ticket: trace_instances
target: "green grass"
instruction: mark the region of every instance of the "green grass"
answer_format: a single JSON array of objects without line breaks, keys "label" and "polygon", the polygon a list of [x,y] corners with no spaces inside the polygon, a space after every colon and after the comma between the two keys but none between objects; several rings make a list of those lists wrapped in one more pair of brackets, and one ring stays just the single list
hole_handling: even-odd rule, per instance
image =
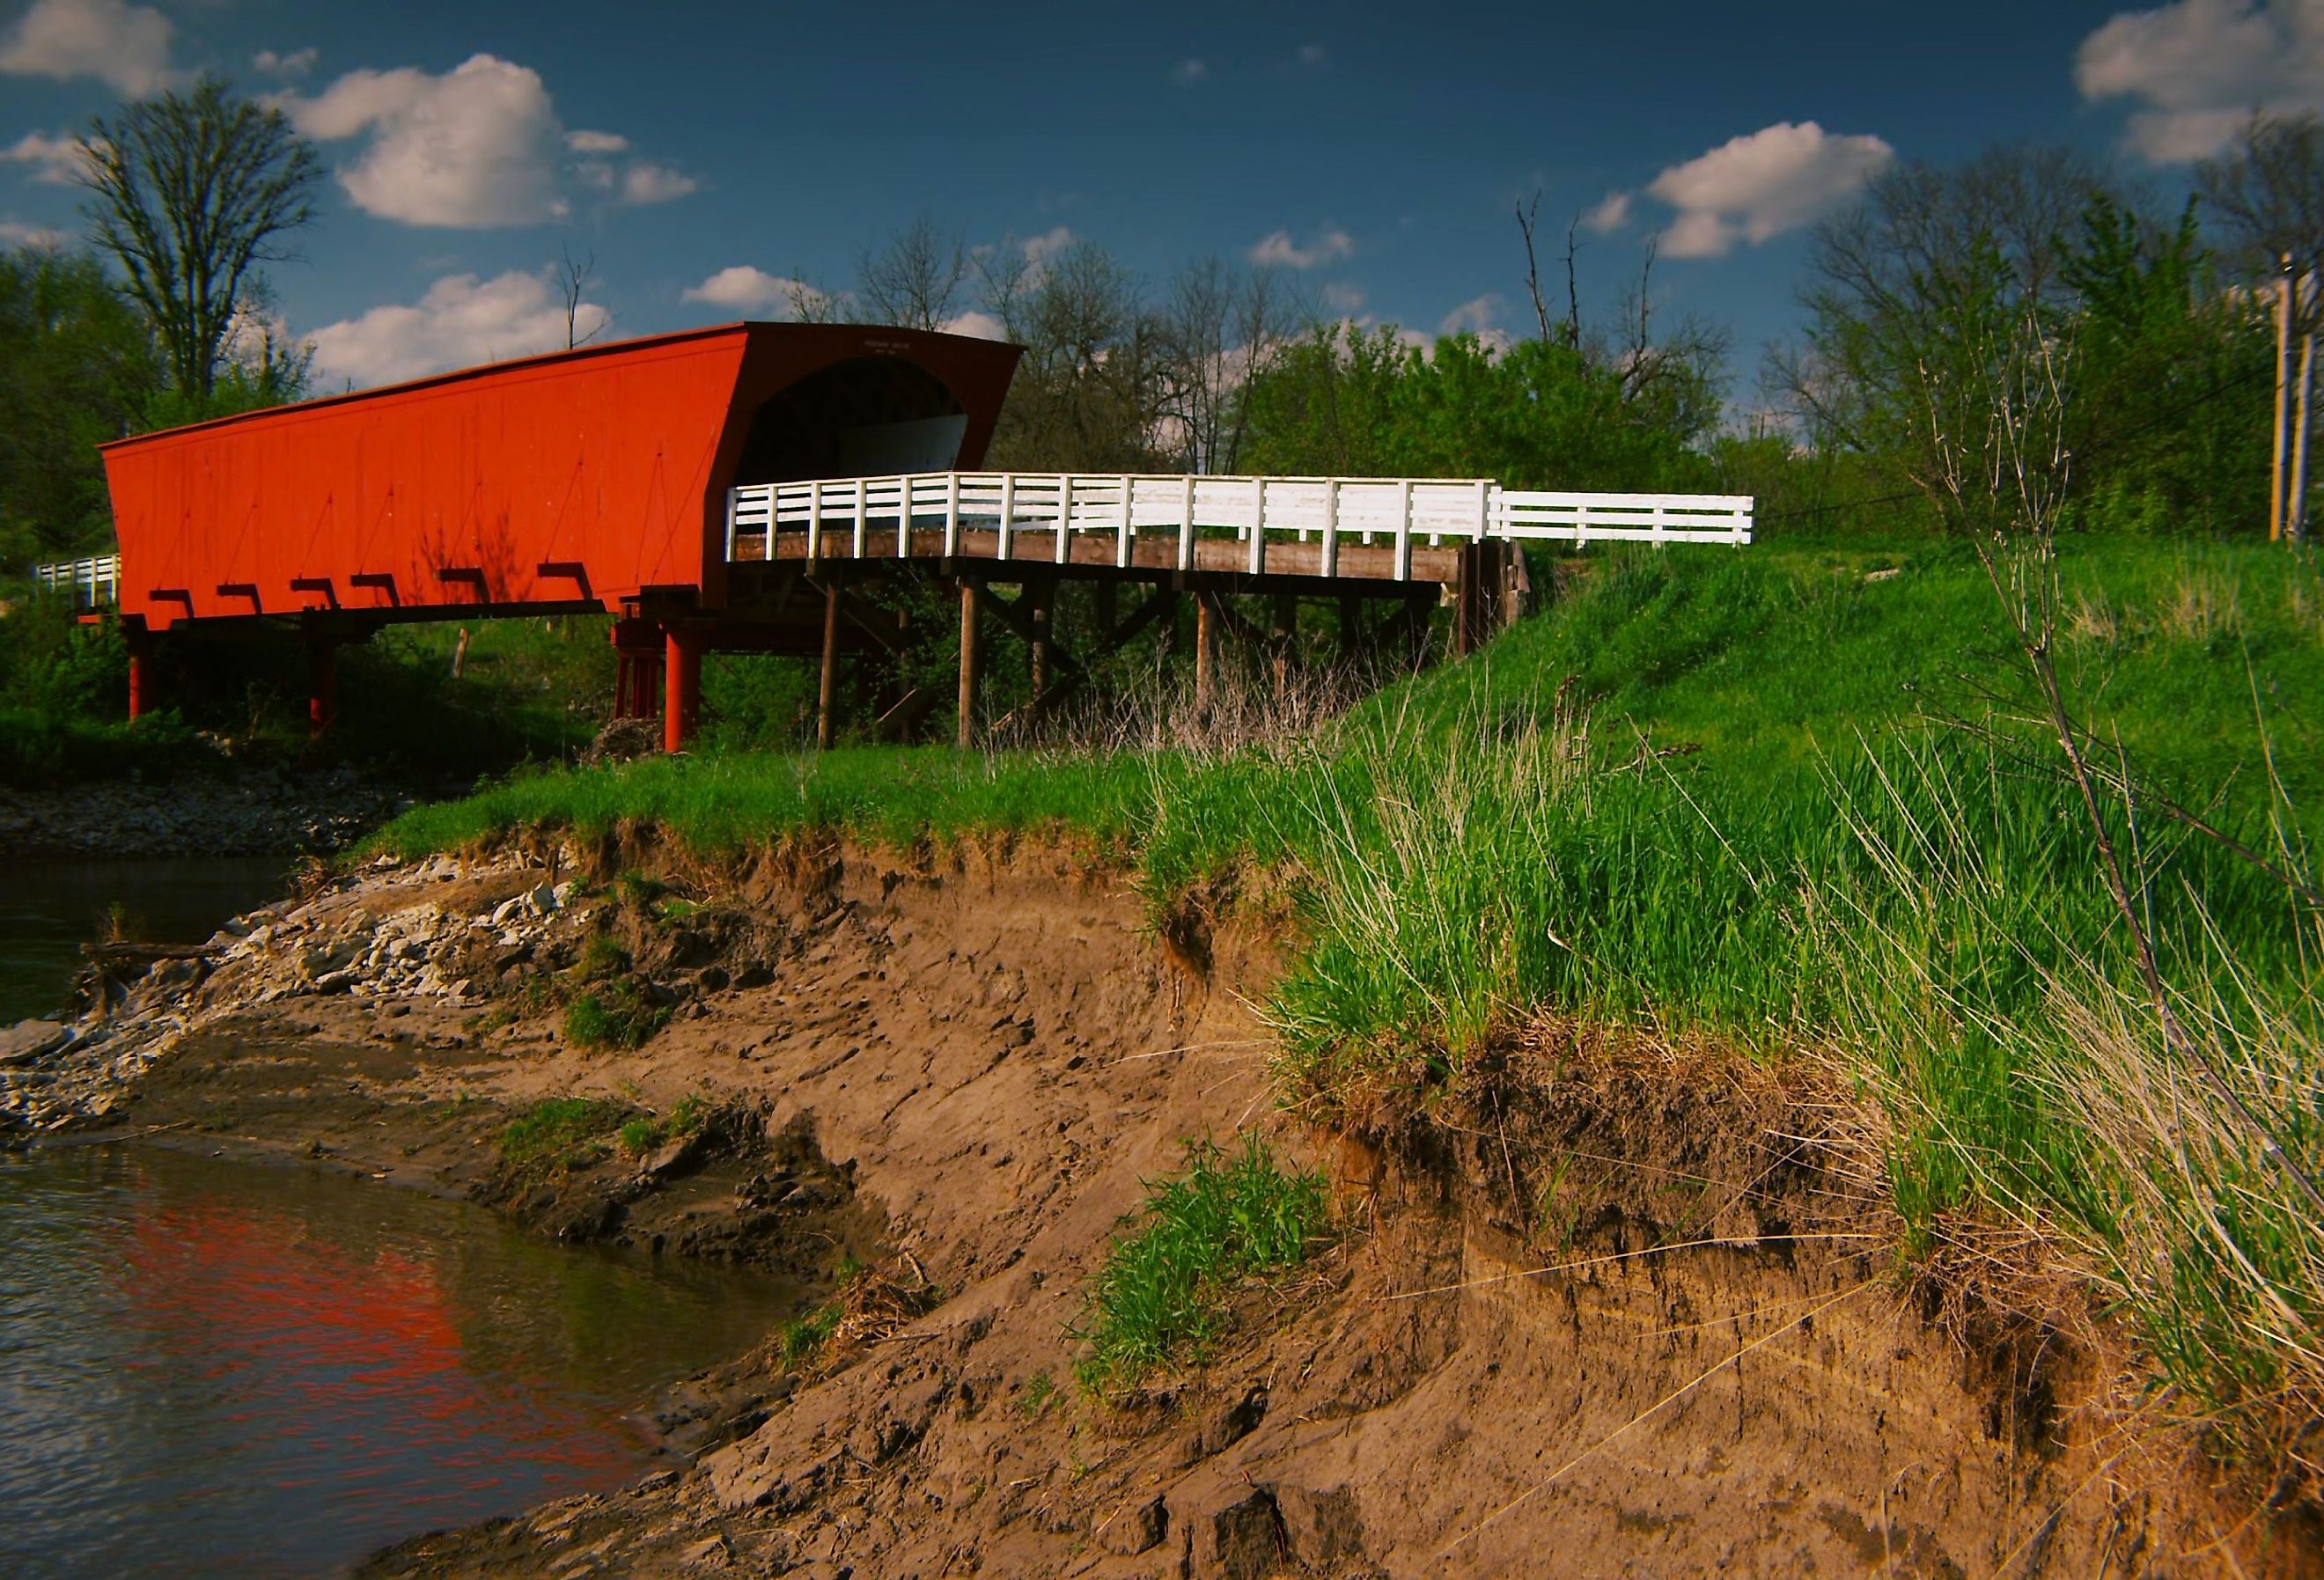
[{"label": "green grass", "polygon": [[[2324,1236],[2274,1154],[2324,1173],[2319,916],[2257,865],[2167,819],[2154,795],[2189,807],[2264,857],[2321,887],[2312,844],[2324,796],[2324,579],[2313,553],[2249,545],[2091,538],[2061,542],[2059,671],[2107,766],[2144,787],[2141,802],[2107,797],[2105,828],[2132,865],[2139,912],[2194,1039],[2180,1049],[2157,1046],[2125,928],[2098,877],[2097,836],[2043,731],[2000,606],[1972,556],[1943,541],[1592,555],[1562,599],[1476,656],[1388,689],[1314,738],[1229,753],[957,754],[931,749],[705,757],[521,778],[400,819],[381,843],[408,854],[465,845],[529,824],[599,834],[643,819],[707,855],[833,832],[897,848],[990,835],[1068,836],[1133,866],[1157,919],[1193,887],[1263,872],[1296,902],[1300,947],[1269,999],[1287,1087],[1324,1104],[1349,1080],[1422,1095],[1528,1017],[1551,1013],[1718,1039],[1769,1056],[1837,1052],[1889,1122],[1888,1178],[1914,1255],[1938,1257],[1977,1224],[2005,1220],[2052,1246],[2142,1329],[2162,1378],[2230,1427],[2292,1400],[2324,1408]],[[1199,1349],[1206,1306],[1158,1259],[1106,1298],[1152,1307],[1092,1362],[1106,1376]],[[2223,1086],[2260,1118],[2260,1135],[2216,1095]]]},{"label": "green grass", "polygon": [[1321,1174],[1285,1173],[1255,1133],[1231,1156],[1207,1141],[1189,1144],[1184,1174],[1153,1184],[1133,1231],[1117,1239],[1093,1283],[1086,1337],[1091,1350],[1078,1372],[1085,1387],[1100,1393],[1133,1384],[1151,1371],[1199,1359],[1222,1332],[1232,1298],[1244,1280],[1284,1272],[1302,1263],[1327,1235],[1329,1214],[1327,1187]]},{"label": "green grass", "polygon": [[776,1351],[783,1366],[795,1370],[809,1363],[822,1350],[836,1331],[844,1315],[843,1303],[835,1299],[823,1304],[805,1317],[784,1323],[776,1333]]},{"label": "green grass", "polygon": [[694,1093],[682,1096],[666,1116],[641,1115],[624,1123],[619,1130],[618,1138],[622,1151],[639,1157],[658,1148],[669,1140],[695,1134],[702,1129],[709,1114],[707,1100]]},{"label": "green grass", "polygon": [[567,1002],[561,1023],[566,1038],[581,1048],[633,1049],[641,1046],[669,1021],[670,1010],[652,1004],[634,981],[617,977],[575,994]]},{"label": "green grass", "polygon": [[632,1111],[625,1104],[613,1101],[568,1097],[543,1099],[505,1127],[499,1144],[503,1160],[517,1168],[575,1166],[591,1160],[603,1150],[606,1138],[617,1132]]}]

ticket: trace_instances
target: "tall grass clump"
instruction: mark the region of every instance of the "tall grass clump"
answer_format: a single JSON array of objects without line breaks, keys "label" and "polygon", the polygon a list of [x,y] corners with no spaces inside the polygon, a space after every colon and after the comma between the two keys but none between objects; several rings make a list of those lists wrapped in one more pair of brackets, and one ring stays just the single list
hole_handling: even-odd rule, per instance
[{"label": "tall grass clump", "polygon": [[1870,881],[1829,897],[1823,929],[1831,967],[1847,983],[1837,1040],[1891,1121],[1890,1180],[1917,1253],[1987,1262],[1997,1214],[2044,1266],[2081,1276],[2132,1326],[2172,1398],[2166,1413],[2207,1429],[2227,1452],[2274,1475],[2295,1468],[2314,1485],[2324,1463],[2311,1424],[2324,1416],[2324,1226],[2303,1185],[2324,1171],[2324,1039],[2311,983],[2324,930],[2286,872],[2307,870],[2296,848],[2280,847],[2275,873],[2200,836],[2147,846],[2139,871],[2144,928],[2166,977],[2170,1034],[2090,863],[2088,826],[2059,817],[2052,864],[2028,861],[2027,836],[1997,841],[1935,759],[1925,757],[1843,811],[1875,864]]},{"label": "tall grass clump", "polygon": [[1095,1392],[1131,1385],[1154,1370],[1197,1359],[1220,1333],[1237,1287],[1246,1280],[1285,1272],[1305,1261],[1326,1236],[1329,1216],[1328,1192],[1321,1173],[1286,1173],[1255,1133],[1232,1155],[1208,1141],[1189,1143],[1184,1174],[1152,1185],[1134,1230],[1117,1240],[1092,1285],[1086,1335],[1092,1350],[1079,1370],[1084,1384]]}]

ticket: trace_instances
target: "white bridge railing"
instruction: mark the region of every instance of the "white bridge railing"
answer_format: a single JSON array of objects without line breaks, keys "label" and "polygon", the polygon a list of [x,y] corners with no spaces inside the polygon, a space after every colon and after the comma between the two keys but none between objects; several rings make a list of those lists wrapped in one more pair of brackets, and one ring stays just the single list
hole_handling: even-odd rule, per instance
[{"label": "white bridge railing", "polygon": [[1322,575],[1336,574],[1339,544],[1393,542],[1395,579],[1409,579],[1414,541],[1431,545],[1489,539],[1742,545],[1750,542],[1754,500],[1748,496],[1516,491],[1489,480],[1404,479],[944,472],[737,486],[727,499],[727,558],[753,539],[772,559],[775,534],[802,533],[807,559],[893,551],[908,557],[912,531],[942,529],[945,556],[959,554],[964,530],[998,532],[997,559],[1024,559],[1013,540],[1037,536],[1052,542],[1058,564],[1073,559],[1072,542],[1094,536],[1112,539],[1116,566],[1129,567],[1141,536],[1171,538],[1177,568],[1193,569],[1197,539],[1229,533],[1249,546],[1248,570],[1263,572],[1268,539],[1320,540]]},{"label": "white bridge railing", "polygon": [[120,563],[118,554],[35,565],[31,571],[34,584],[46,591],[69,591],[79,605],[91,607],[119,603]]}]

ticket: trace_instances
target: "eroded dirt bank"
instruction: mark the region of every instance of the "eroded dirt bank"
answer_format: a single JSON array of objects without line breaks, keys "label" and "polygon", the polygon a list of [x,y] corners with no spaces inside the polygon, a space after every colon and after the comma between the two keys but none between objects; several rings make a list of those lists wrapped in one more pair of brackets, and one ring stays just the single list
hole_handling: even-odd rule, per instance
[{"label": "eroded dirt bank", "polygon": [[[811,1270],[852,1252],[878,1270],[833,1340],[788,1364],[775,1344],[680,1391],[667,1422],[693,1459],[629,1491],[411,1542],[372,1560],[369,1575],[2314,1575],[2312,1527],[2252,1520],[2180,1441],[2128,1430],[2100,1355],[2072,1331],[1944,1309],[1899,1279],[1874,1160],[1844,1093],[1724,1061],[1582,1045],[1545,1030],[1458,1090],[1374,1106],[1332,1137],[1280,1113],[1266,1079],[1267,1037],[1245,1002],[1273,969],[1268,940],[1244,930],[1164,946],[1120,882],[1053,853],[974,851],[916,866],[835,849],[709,874],[632,849],[595,867],[652,863],[681,902],[620,883],[592,890],[578,856],[377,870],[130,990],[102,1032],[9,1072],[11,1103],[52,1124],[76,1113],[186,1143],[318,1155],[493,1199],[553,1233],[610,1235]],[[1084,1288],[1114,1227],[1190,1137],[1256,1126],[1333,1175],[1347,1235],[1304,1277],[1247,1298],[1236,1332],[1207,1365],[1112,1405],[1084,1398],[1071,1381]],[[598,1144],[518,1168],[497,1145],[511,1116],[551,1095],[667,1116],[690,1097],[712,1123],[641,1151]],[[553,994],[575,992],[600,934],[627,953],[622,977],[672,1019],[636,1052],[586,1052],[566,1042]]]}]

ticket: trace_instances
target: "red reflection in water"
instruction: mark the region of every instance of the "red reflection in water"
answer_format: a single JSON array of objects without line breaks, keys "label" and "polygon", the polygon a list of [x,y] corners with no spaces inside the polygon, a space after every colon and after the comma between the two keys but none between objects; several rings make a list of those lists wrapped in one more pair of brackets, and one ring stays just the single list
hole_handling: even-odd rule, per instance
[{"label": "red reflection in water", "polygon": [[456,1318],[457,1307],[434,1266],[386,1247],[362,1253],[313,1235],[296,1215],[244,1204],[202,1203],[153,1207],[127,1224],[120,1265],[124,1307],[161,1354],[154,1362],[225,1383],[238,1381],[267,1395],[235,1399],[251,1412],[297,1420],[309,1436],[329,1436],[331,1425],[355,1414],[374,1422],[385,1412],[435,1429],[398,1428],[397,1436],[426,1439],[452,1464],[479,1467],[503,1443],[531,1463],[566,1465],[592,1485],[614,1485],[635,1469],[635,1455],[622,1452],[607,1420],[577,1410],[544,1372],[518,1365],[527,1358],[504,1349],[492,1356],[493,1372],[472,1367]]}]

